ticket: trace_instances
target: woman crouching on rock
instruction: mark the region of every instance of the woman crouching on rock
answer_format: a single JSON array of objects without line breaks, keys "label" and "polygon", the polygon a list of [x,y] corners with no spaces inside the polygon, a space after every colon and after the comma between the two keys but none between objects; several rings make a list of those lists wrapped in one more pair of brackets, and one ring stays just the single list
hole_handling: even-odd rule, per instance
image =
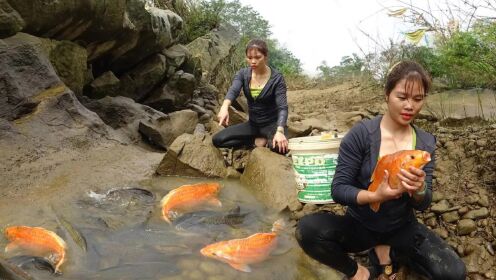
[{"label": "woman crouching on rock", "polygon": [[[417,62],[405,61],[395,65],[388,74],[385,87],[386,113],[371,120],[364,120],[356,124],[346,135],[340,145],[338,162],[332,184],[332,198],[338,203],[348,206],[346,214],[342,217],[331,213],[316,213],[305,216],[299,221],[296,233],[297,240],[304,251],[313,258],[343,273],[353,280],[364,280],[376,277],[380,279],[395,279],[398,264],[406,265],[413,271],[430,279],[449,280],[465,279],[466,271],[464,263],[449,245],[432,231],[417,221],[414,210],[422,211],[428,208],[432,200],[432,179],[434,167],[434,152],[436,145],[435,137],[412,124],[413,120],[420,111],[431,83],[429,75]],[[379,157],[403,150],[422,150],[429,153],[431,160],[422,169],[411,167],[407,170],[401,169],[397,175],[400,182],[398,188],[391,188],[387,171],[381,176],[382,180],[374,192],[367,190]],[[368,249],[371,267],[367,268],[353,260],[348,254],[360,252]],[[369,206],[380,203],[380,208],[375,208],[376,212]]]},{"label": "woman crouching on rock", "polygon": [[213,136],[213,144],[217,147],[222,148],[263,146],[267,146],[272,150],[282,154],[286,153],[288,146],[286,125],[288,114],[288,109],[286,93],[287,90],[284,78],[277,70],[268,66],[268,51],[267,44],[262,40],[254,39],[249,42],[246,48],[246,59],[249,66],[238,71],[235,77],[218,114],[219,125],[229,125],[229,116],[228,109],[231,103],[239,96],[241,88],[248,102],[249,112],[249,119],[247,122],[227,127]]}]

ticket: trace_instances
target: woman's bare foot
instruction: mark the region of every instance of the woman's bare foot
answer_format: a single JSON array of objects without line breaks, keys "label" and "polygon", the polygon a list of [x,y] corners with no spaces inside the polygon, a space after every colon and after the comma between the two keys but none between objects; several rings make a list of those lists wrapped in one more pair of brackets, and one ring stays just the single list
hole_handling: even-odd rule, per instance
[{"label": "woman's bare foot", "polygon": [[255,146],[258,147],[265,147],[267,143],[267,139],[265,138],[255,138]]},{"label": "woman's bare foot", "polygon": [[356,274],[350,279],[353,280],[368,280],[370,275],[370,274],[369,270],[365,267],[359,264],[358,263],[358,268]]}]

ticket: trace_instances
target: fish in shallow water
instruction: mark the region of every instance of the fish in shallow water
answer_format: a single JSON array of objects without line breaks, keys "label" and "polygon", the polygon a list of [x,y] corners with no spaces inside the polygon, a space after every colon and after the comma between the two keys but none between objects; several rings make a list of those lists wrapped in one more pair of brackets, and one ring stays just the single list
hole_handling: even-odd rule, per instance
[{"label": "fish in shallow water", "polygon": [[18,250],[24,250],[35,256],[45,257],[54,263],[55,267],[55,273],[60,273],[60,267],[65,261],[66,245],[65,241],[53,232],[40,227],[16,226],[12,226],[5,229],[5,236],[10,242],[5,249],[6,252],[10,252]]},{"label": "fish in shallow water", "polygon": [[[431,161],[431,157],[428,152],[419,150],[403,150],[392,154],[386,155],[380,158],[372,175],[372,183],[368,186],[368,191],[375,192],[383,180],[385,170],[387,170],[389,174],[388,182],[391,188],[396,189],[400,187],[401,181],[398,177],[401,169],[409,170],[410,167],[423,168],[427,163]],[[379,211],[380,206],[379,202],[370,204],[371,209],[375,212]]]},{"label": "fish in shallow water", "polygon": [[175,215],[176,211],[181,211],[197,209],[199,207],[203,205],[210,205],[219,207],[222,206],[221,202],[217,199],[217,195],[220,189],[220,185],[217,183],[198,183],[200,184],[188,185],[184,185],[173,190],[163,197],[161,201],[162,215],[163,219],[169,223],[171,223],[171,218]]},{"label": "fish in shallow water", "polygon": [[245,238],[222,241],[208,245],[201,249],[200,253],[204,256],[212,258],[226,263],[240,271],[247,272],[251,272],[250,264],[261,262],[268,258],[270,254],[277,246],[277,232],[285,225],[281,220],[277,220],[273,225],[272,232],[268,233],[257,233]]},{"label": "fish in shallow water", "polygon": [[202,211],[187,213],[174,220],[173,224],[177,230],[189,230],[193,229],[198,226],[219,225],[228,225],[233,227],[243,223],[248,213],[240,213],[240,207],[238,206],[229,211],[228,213],[223,213],[215,211]]}]

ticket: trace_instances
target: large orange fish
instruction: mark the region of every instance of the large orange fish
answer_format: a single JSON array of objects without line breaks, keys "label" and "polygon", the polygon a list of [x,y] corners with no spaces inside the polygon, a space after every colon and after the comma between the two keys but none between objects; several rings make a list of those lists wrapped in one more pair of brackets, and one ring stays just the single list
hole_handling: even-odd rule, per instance
[{"label": "large orange fish", "polygon": [[[386,155],[380,158],[372,175],[372,182],[367,189],[372,192],[376,191],[383,180],[385,170],[387,170],[389,174],[388,182],[391,188],[396,189],[400,187],[401,182],[397,175],[400,174],[400,169],[404,169],[408,171],[410,167],[423,168],[427,163],[431,161],[431,157],[428,152],[419,150],[403,150],[392,154]],[[370,204],[371,209],[376,213],[380,207],[380,202]]]},{"label": "large orange fish", "polygon": [[201,254],[207,257],[213,258],[226,263],[238,270],[245,272],[251,272],[249,264],[261,262],[268,258],[270,254],[277,246],[277,233],[283,225],[283,221],[279,220],[273,224],[272,232],[268,233],[257,233],[245,238],[222,241],[208,245],[200,250]]},{"label": "large orange fish", "polygon": [[221,202],[217,199],[217,195],[220,189],[220,185],[217,183],[198,183],[200,184],[188,185],[184,185],[171,191],[161,199],[162,215],[163,219],[169,223],[171,223],[171,215],[176,211],[197,209],[198,207],[206,204],[216,206],[222,206]]},{"label": "large orange fish", "polygon": [[65,262],[66,244],[63,239],[53,232],[40,227],[16,226],[12,226],[5,229],[5,236],[11,242],[5,247],[5,252],[14,251],[20,249],[26,250],[35,256],[46,257],[55,264],[55,272],[60,274],[60,266]]}]

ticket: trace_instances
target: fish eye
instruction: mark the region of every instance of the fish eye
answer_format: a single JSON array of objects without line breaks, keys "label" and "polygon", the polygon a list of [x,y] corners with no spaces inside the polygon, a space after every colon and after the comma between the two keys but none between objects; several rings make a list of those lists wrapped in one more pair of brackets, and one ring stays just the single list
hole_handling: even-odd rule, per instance
[{"label": "fish eye", "polygon": [[410,157],[412,160],[416,158],[414,157],[416,156],[412,155]]}]

